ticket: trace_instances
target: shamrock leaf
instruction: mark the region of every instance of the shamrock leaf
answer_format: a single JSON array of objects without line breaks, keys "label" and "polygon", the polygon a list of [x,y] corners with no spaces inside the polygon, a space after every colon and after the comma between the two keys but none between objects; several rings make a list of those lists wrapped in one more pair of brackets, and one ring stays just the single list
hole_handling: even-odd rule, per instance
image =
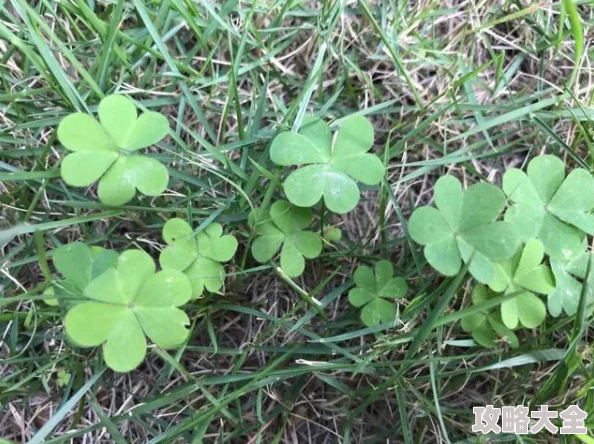
[{"label": "shamrock leaf", "polygon": [[300,207],[310,207],[316,204],[322,197],[329,210],[341,214],[347,213],[357,205],[360,197],[359,189],[355,181],[359,181],[368,185],[377,185],[384,175],[385,169],[380,159],[369,151],[373,145],[374,131],[369,121],[362,116],[354,115],[344,120],[334,139],[327,124],[314,117],[305,118],[300,133],[290,131],[280,133],[272,142],[270,154],[273,163],[284,166],[296,166],[307,165],[292,172],[284,182],[284,190],[290,202]]},{"label": "shamrock leaf", "polygon": [[164,165],[152,158],[134,153],[136,151],[156,144],[167,135],[169,126],[166,118],[157,112],[145,112],[139,118],[134,103],[122,95],[112,95],[103,99],[99,105],[99,122],[90,115],[82,113],[75,113],[66,117],[60,122],[57,132],[60,142],[73,153],[66,156],[61,165],[61,175],[68,185],[86,187],[99,180],[98,195],[102,202],[111,205],[120,205],[130,201],[138,190],[145,195],[154,196],[163,193],[170,177]]},{"label": "shamrock leaf", "polygon": [[162,251],[159,259],[161,266],[164,270],[171,269],[182,271],[186,274],[192,283],[193,297],[197,298],[203,294],[204,288],[211,292],[218,292],[223,285],[225,276],[224,269],[221,262],[229,261],[234,255],[238,246],[236,238],[230,235],[223,235],[223,227],[217,223],[211,223],[201,232],[194,234],[190,225],[182,219],[175,218],[168,221],[163,228],[163,237],[168,246]]},{"label": "shamrock leaf", "polygon": [[69,380],[70,382],[71,374],[64,369],[59,369],[57,375],[57,383],[58,387],[64,387],[68,384]]},{"label": "shamrock leaf", "polygon": [[[586,279],[588,263],[591,253],[586,250],[586,244],[584,241],[582,252],[569,260],[564,260],[556,258],[550,258],[551,267],[556,280],[556,286],[554,292],[550,293],[548,299],[547,304],[549,312],[552,316],[557,317],[563,311],[570,316],[576,314],[583,287],[583,283]],[[592,302],[594,298],[593,290],[594,280],[592,276],[594,269],[591,269],[590,276],[588,280],[589,286],[587,295],[588,303]]]},{"label": "shamrock leaf", "polygon": [[447,276],[456,275],[460,270],[462,261],[468,264],[470,273],[481,283],[489,283],[495,275],[495,267],[493,262],[507,259],[515,253],[520,242],[511,224],[496,220],[505,206],[505,197],[502,191],[493,185],[485,183],[473,184],[464,193],[459,181],[452,176],[443,176],[435,184],[434,196],[436,208],[427,206],[419,207],[412,213],[409,223],[409,233],[414,241],[425,246],[424,255],[431,266],[439,272]]},{"label": "shamrock leaf", "polygon": [[555,288],[553,273],[549,267],[541,263],[544,258],[544,246],[538,239],[530,239],[523,248],[519,248],[515,255],[508,260],[496,264],[496,272],[495,277],[489,286],[494,292],[502,292],[506,294],[517,293],[515,298],[505,301],[501,305],[501,316],[504,323],[508,328],[516,328],[519,323],[528,328],[533,328],[539,325],[544,321],[546,314],[546,307],[539,297],[533,293],[550,294]]},{"label": "shamrock leaf", "polygon": [[50,305],[58,305],[59,302],[63,302],[67,306],[77,302],[86,287],[93,279],[101,274],[109,268],[115,268],[118,259],[118,255],[115,251],[105,249],[98,247],[89,247],[85,244],[80,242],[77,242],[59,247],[55,250],[53,256],[53,263],[57,270],[64,278],[45,291],[44,294],[52,297],[44,301]]},{"label": "shamrock leaf", "polygon": [[503,175],[503,190],[513,203],[505,215],[505,220],[512,223],[523,240],[537,237],[543,244],[546,252],[549,256],[560,259],[570,259],[575,253],[580,251],[585,232],[594,235],[594,180],[589,172],[583,169],[575,169],[566,178],[563,162],[555,156],[543,155],[534,158],[528,165],[527,174],[518,169],[510,169]]},{"label": "shamrock leaf", "polygon": [[281,247],[280,264],[282,270],[290,277],[297,277],[303,273],[305,266],[305,258],[312,259],[318,257],[322,250],[322,242],[318,234],[303,230],[311,223],[312,217],[311,210],[292,206],[287,201],[278,201],[273,204],[268,214],[261,210],[250,215],[250,223],[255,229],[257,236],[251,247],[252,255],[258,262],[263,263],[272,259]]},{"label": "shamrock leaf", "polygon": [[385,260],[381,260],[375,266],[375,275],[370,267],[364,266],[358,267],[354,275],[354,281],[357,287],[350,290],[349,295],[349,302],[356,307],[363,307],[361,314],[361,320],[366,326],[371,327],[383,323],[392,322],[395,320],[397,312],[393,300],[403,298],[407,291],[407,282],[401,277],[393,277],[393,268],[391,263]]},{"label": "shamrock leaf", "polygon": [[[462,319],[461,324],[462,328],[465,332],[470,333],[475,341],[482,346],[490,348],[495,347],[498,336],[499,337],[509,343],[513,348],[517,348],[519,344],[518,339],[514,332],[505,326],[502,321],[499,313],[494,313],[487,310],[466,316]],[[472,304],[477,306],[489,299],[493,298],[495,294],[483,285],[479,285],[474,288],[472,295]]]},{"label": "shamrock leaf", "polygon": [[93,347],[103,344],[104,361],[115,371],[124,372],[134,369],[143,361],[147,346],[145,334],[159,347],[168,348],[181,344],[187,337],[189,333],[185,326],[189,324],[188,316],[179,307],[191,299],[192,289],[189,279],[179,270],[164,270],[156,273],[154,262],[148,254],[140,250],[128,250],[120,255],[116,268],[110,268],[92,281],[85,289],[84,294],[90,301],[83,302],[73,307],[67,314],[64,322],[67,334],[78,345],[84,347]]}]

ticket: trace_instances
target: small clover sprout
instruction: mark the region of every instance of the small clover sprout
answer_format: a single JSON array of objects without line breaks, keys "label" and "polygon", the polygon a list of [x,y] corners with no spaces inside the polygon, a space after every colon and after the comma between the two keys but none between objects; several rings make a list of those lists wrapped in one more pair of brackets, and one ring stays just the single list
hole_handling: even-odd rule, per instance
[{"label": "small clover sprout", "polygon": [[332,226],[324,228],[323,233],[323,239],[328,242],[331,243],[337,242],[341,240],[342,238],[342,232],[339,228]]},{"label": "small clover sprout", "polygon": [[583,169],[574,169],[566,178],[563,163],[557,156],[543,155],[534,158],[528,165],[527,174],[518,169],[510,169],[503,175],[503,189],[513,204],[505,213],[505,220],[512,223],[523,240],[536,237],[543,243],[547,254],[557,259],[569,259],[577,250],[579,253],[584,237],[583,232],[594,235],[594,180],[589,172]]},{"label": "small clover sprout", "polygon": [[407,291],[407,282],[401,277],[393,277],[393,269],[392,265],[389,261],[381,260],[375,266],[375,272],[369,267],[364,265],[357,268],[354,275],[354,281],[357,287],[350,290],[348,298],[350,303],[356,307],[363,307],[361,311],[361,320],[366,326],[371,327],[383,323],[392,322],[396,319],[397,311],[393,300],[403,298]]},{"label": "small clover sprout", "polygon": [[63,387],[67,386],[68,382],[70,381],[71,375],[71,374],[64,369],[60,369],[57,373],[57,377],[56,380],[58,387]]},{"label": "small clover sprout", "polygon": [[[490,348],[496,346],[498,337],[509,343],[513,348],[517,348],[519,344],[518,339],[514,332],[502,323],[500,312],[491,312],[487,310],[466,316],[462,319],[461,324],[462,328],[465,332],[470,333],[475,341],[482,346]],[[484,285],[479,285],[474,288],[472,295],[472,299],[473,305],[477,306],[494,297],[496,295]]]},{"label": "small clover sprout", "polygon": [[127,372],[137,367],[144,359],[147,346],[145,334],[159,347],[168,348],[177,346],[185,341],[189,333],[186,327],[189,323],[188,315],[178,307],[191,300],[192,288],[189,279],[182,272],[175,270],[164,270],[156,273],[154,262],[148,254],[140,250],[128,250],[119,256],[116,268],[111,268],[90,282],[83,292],[89,300],[72,307],[67,314],[64,322],[66,331],[70,339],[76,344],[83,347],[93,347],[103,344],[103,353],[105,361],[109,367],[118,372]]},{"label": "small clover sprout", "polygon": [[58,272],[62,275],[63,279],[57,282],[51,287],[46,290],[45,294],[52,297],[44,301],[50,305],[58,305],[60,302],[67,306],[74,304],[81,298],[84,290],[91,280],[97,277],[110,268],[115,268],[118,260],[118,255],[115,251],[105,249],[98,247],[90,247],[83,243],[76,242],[59,247],[55,250],[53,256],[53,262]]},{"label": "small clover sprout", "polygon": [[[563,310],[569,316],[575,315],[577,311],[587,271],[588,263],[590,259],[591,253],[586,250],[586,245],[584,241],[582,253],[577,255],[568,261],[556,258],[550,258],[551,267],[556,280],[556,287],[554,292],[550,293],[548,298],[547,305],[549,313],[555,317],[559,316]],[[594,274],[594,268],[591,268],[589,281],[590,287],[587,295],[589,304],[593,299],[593,288],[591,287],[594,282],[591,275]]]},{"label": "small clover sprout", "polygon": [[320,255],[322,248],[322,242],[318,234],[304,230],[312,222],[312,213],[310,209],[295,207],[284,201],[278,201],[273,204],[269,213],[261,210],[250,214],[250,224],[254,229],[257,235],[251,247],[252,255],[258,262],[263,263],[272,259],[281,247],[280,264],[282,270],[288,277],[297,277],[303,273],[305,266],[305,258],[312,259]]},{"label": "small clover sprout", "polygon": [[462,261],[469,264],[469,271],[479,282],[487,284],[496,276],[494,262],[510,258],[517,250],[519,243],[518,237],[510,223],[497,220],[505,205],[505,196],[499,188],[487,183],[480,183],[470,186],[464,193],[459,181],[454,176],[443,176],[435,183],[434,198],[436,207],[424,206],[416,209],[411,215],[408,228],[410,235],[415,242],[425,246],[424,255],[431,266],[439,272],[447,276],[456,275],[460,270]]},{"label": "small clover sprout", "polygon": [[75,113],[66,117],[60,122],[57,132],[60,142],[73,153],[66,156],[61,165],[61,173],[64,180],[70,185],[78,187],[87,187],[99,179],[98,194],[101,201],[109,205],[121,205],[131,200],[135,195],[137,189],[142,193],[149,196],[159,195],[166,189],[169,177],[166,167],[155,159],[143,155],[133,154],[138,150],[156,144],[167,135],[169,127],[167,119],[161,114],[154,112],[145,112],[139,118],[134,103],[123,95],[111,95],[101,101],[98,108],[99,122],[89,114]]},{"label": "small clover sprout", "polygon": [[341,214],[351,211],[357,204],[360,198],[360,192],[356,181],[369,185],[378,185],[385,173],[384,165],[378,157],[368,152],[373,145],[374,137],[373,127],[367,119],[358,115],[353,115],[344,120],[334,139],[329,127],[325,122],[313,117],[306,117],[299,133],[290,131],[280,133],[272,142],[270,154],[273,163],[284,166],[303,166],[292,172],[284,182],[284,190],[288,199],[292,204],[302,207],[312,207],[323,198],[326,205],[330,211]]},{"label": "small clover sprout", "polygon": [[501,316],[504,323],[510,329],[516,328],[519,323],[528,328],[533,328],[539,325],[544,321],[546,314],[546,306],[535,293],[547,295],[554,291],[555,287],[553,275],[549,267],[541,263],[544,258],[544,246],[539,240],[530,239],[523,248],[519,248],[516,254],[508,260],[496,264],[496,272],[494,280],[488,284],[494,292],[502,292],[506,294],[517,293],[515,298],[505,301],[501,305]]},{"label": "small clover sprout", "polygon": [[193,297],[198,299],[203,293],[205,288],[211,292],[218,292],[224,284],[225,272],[221,262],[226,262],[232,259],[237,249],[238,245],[236,238],[231,235],[223,235],[223,227],[217,223],[211,223],[204,230],[194,234],[191,226],[182,219],[175,218],[168,221],[163,228],[163,238],[168,245],[162,252],[159,259],[161,266],[164,270],[171,269],[182,271],[186,274],[192,283]]}]

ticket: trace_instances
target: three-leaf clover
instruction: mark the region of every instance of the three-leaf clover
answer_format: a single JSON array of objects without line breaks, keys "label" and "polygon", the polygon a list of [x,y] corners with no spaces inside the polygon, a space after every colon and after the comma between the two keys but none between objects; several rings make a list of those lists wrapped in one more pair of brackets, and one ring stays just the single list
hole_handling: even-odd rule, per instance
[{"label": "three-leaf clover", "polygon": [[[464,317],[461,322],[462,329],[466,332],[471,334],[474,340],[479,344],[485,347],[495,347],[498,337],[509,343],[513,348],[517,348],[519,344],[518,339],[514,332],[502,323],[500,312],[492,312],[485,310]],[[472,296],[473,305],[477,306],[496,296],[484,285],[478,285],[473,289]]]},{"label": "three-leaf clover", "polygon": [[589,261],[592,253],[586,250],[586,243],[584,242],[582,252],[569,260],[564,260],[557,258],[550,258],[551,267],[556,281],[556,285],[555,289],[548,297],[547,306],[550,314],[555,317],[559,316],[563,310],[569,316],[576,314],[583,288],[584,281],[588,281],[589,285],[587,296],[588,303],[591,303],[594,298],[594,292],[592,287],[594,280],[592,277],[594,270],[591,265],[590,277],[586,280],[586,275]]},{"label": "three-leaf clover", "polygon": [[515,253],[520,243],[511,223],[496,220],[505,206],[505,196],[499,188],[487,183],[480,183],[470,186],[464,193],[460,183],[455,177],[445,175],[435,183],[434,198],[436,207],[424,206],[416,209],[412,214],[409,221],[409,234],[415,242],[425,246],[424,255],[431,266],[439,272],[447,276],[457,275],[463,261],[468,264],[470,273],[481,283],[489,283],[495,275],[494,262],[507,259]]},{"label": "three-leaf clover", "polygon": [[495,278],[488,285],[493,291],[507,294],[516,293],[516,297],[501,303],[501,317],[505,325],[512,329],[517,327],[518,322],[528,328],[533,328],[541,324],[546,316],[546,306],[535,293],[548,295],[555,290],[555,284],[553,274],[550,268],[542,263],[544,256],[544,246],[538,239],[530,239],[523,248],[519,248],[515,255],[508,260],[496,264],[496,271]]},{"label": "three-leaf clover", "polygon": [[156,144],[167,135],[169,127],[167,119],[158,112],[145,112],[139,118],[134,103],[123,95],[111,95],[101,101],[98,108],[99,122],[89,114],[79,113],[70,114],[60,122],[57,132],[60,142],[73,153],[66,156],[61,165],[61,175],[70,186],[87,187],[99,179],[98,194],[102,202],[111,205],[121,205],[131,200],[135,195],[137,189],[142,193],[149,196],[155,196],[162,193],[167,187],[169,176],[167,168],[156,159],[134,153],[139,150]]},{"label": "three-leaf clover", "polygon": [[254,258],[261,263],[271,260],[282,246],[280,258],[280,267],[288,277],[297,277],[303,273],[305,266],[305,258],[312,259],[318,257],[322,250],[322,242],[318,234],[304,230],[312,221],[312,212],[307,208],[294,207],[285,201],[277,201],[271,207],[269,213],[261,210],[250,214],[250,223],[258,235],[252,244],[251,250]]},{"label": "three-leaf clover", "polygon": [[548,255],[560,259],[568,259],[580,250],[584,236],[582,231],[594,235],[594,180],[589,172],[583,169],[574,169],[566,178],[563,163],[557,156],[543,155],[534,158],[528,165],[527,174],[518,169],[510,169],[503,175],[503,190],[513,203],[505,215],[505,220],[512,223],[523,240],[536,237],[542,242]]},{"label": "three-leaf clover", "polygon": [[117,268],[111,268],[93,280],[84,290],[85,296],[90,299],[75,306],[68,312],[64,321],[67,334],[73,342],[83,347],[93,347],[103,344],[103,353],[105,361],[109,367],[116,371],[125,372],[136,368],[144,359],[147,346],[145,334],[159,347],[168,348],[181,344],[187,337],[189,333],[185,326],[190,324],[185,311],[177,308],[190,300],[192,293],[191,283],[183,273],[177,270],[164,270],[156,273],[154,262],[148,254],[140,250],[127,250],[118,257]]},{"label": "three-leaf clover", "polygon": [[299,133],[290,131],[280,133],[272,142],[270,154],[273,163],[284,166],[303,166],[292,172],[284,182],[284,190],[289,201],[295,205],[303,207],[313,207],[322,197],[329,210],[341,214],[347,213],[357,205],[361,194],[355,180],[368,185],[376,185],[381,181],[385,171],[384,165],[378,157],[368,152],[373,145],[374,131],[370,122],[362,116],[354,115],[345,119],[334,139],[328,125],[324,122],[314,117],[305,118]]},{"label": "three-leaf clover", "polygon": [[396,307],[392,300],[403,298],[407,291],[407,284],[403,277],[393,277],[393,268],[391,263],[385,260],[381,260],[375,264],[375,272],[369,267],[364,265],[357,268],[354,274],[354,281],[357,287],[350,290],[348,297],[351,304],[356,307],[363,307],[360,316],[362,321],[366,326],[371,327],[382,323],[391,322],[395,320],[397,313]]},{"label": "three-leaf clover", "polygon": [[90,247],[83,243],[79,242],[64,245],[56,249],[53,254],[53,263],[57,270],[63,278],[43,293],[52,297],[44,301],[50,305],[57,305],[61,302],[67,306],[77,302],[81,297],[86,286],[94,279],[110,268],[115,268],[117,264],[118,255],[115,251],[105,249],[98,247]]},{"label": "three-leaf clover", "polygon": [[197,298],[203,294],[204,288],[211,292],[217,292],[224,284],[225,272],[221,262],[229,261],[234,255],[238,246],[236,238],[231,235],[223,235],[223,227],[217,223],[211,223],[203,230],[195,234],[189,224],[181,219],[175,218],[167,221],[163,228],[163,237],[168,246],[162,251],[159,259],[161,266],[164,270],[171,269],[182,271],[186,274],[192,283],[193,297]]}]

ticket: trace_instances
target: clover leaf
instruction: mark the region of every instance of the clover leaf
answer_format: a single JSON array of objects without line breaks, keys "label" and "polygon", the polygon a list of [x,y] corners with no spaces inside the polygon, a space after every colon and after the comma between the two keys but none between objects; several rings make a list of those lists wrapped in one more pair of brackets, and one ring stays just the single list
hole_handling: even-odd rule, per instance
[{"label": "clover leaf", "polygon": [[109,268],[115,268],[117,263],[118,255],[115,251],[105,249],[98,247],[90,247],[83,243],[79,242],[63,245],[55,250],[53,256],[53,263],[57,270],[64,278],[56,283],[43,293],[52,297],[45,300],[48,305],[58,305],[61,301],[64,305],[69,306],[77,302],[81,297],[85,288],[93,279],[101,274]]},{"label": "clover leaf", "polygon": [[123,95],[111,95],[101,101],[98,109],[99,121],[85,113],[72,113],[60,122],[57,132],[58,138],[64,147],[73,152],[65,157],[61,165],[61,174],[67,184],[78,187],[87,187],[99,179],[98,194],[102,202],[111,205],[120,205],[129,201],[134,197],[137,190],[146,195],[153,196],[159,195],[166,189],[169,178],[167,168],[155,159],[143,155],[133,154],[138,150],[156,144],[167,135],[169,127],[167,119],[157,112],[145,112],[139,118],[134,103]]},{"label": "clover leaf", "polygon": [[[552,270],[556,280],[556,286],[554,291],[549,294],[547,305],[549,313],[555,317],[559,316],[563,310],[569,316],[576,314],[584,283],[586,279],[587,268],[591,253],[586,250],[586,244],[584,241],[582,252],[569,260],[564,260],[556,258],[550,258]],[[591,269],[588,281],[590,286],[587,293],[588,303],[590,304],[594,298],[593,289],[594,280],[592,276],[594,269]]]},{"label": "clover leaf", "polygon": [[269,213],[264,211],[258,211],[250,215],[250,222],[257,235],[251,247],[252,255],[258,262],[263,263],[272,259],[281,247],[280,265],[285,274],[290,277],[297,277],[303,273],[305,266],[305,258],[312,259],[318,257],[322,250],[322,242],[318,234],[304,230],[312,221],[312,213],[310,209],[295,207],[284,201],[277,201],[271,207]]},{"label": "clover leaf", "polygon": [[270,154],[273,163],[284,166],[303,166],[292,172],[284,182],[284,190],[289,201],[296,206],[311,207],[323,198],[326,205],[330,211],[341,214],[351,211],[358,204],[360,193],[356,181],[369,185],[377,185],[381,181],[385,171],[384,165],[378,157],[368,152],[372,147],[374,139],[374,131],[372,125],[365,117],[354,115],[344,120],[334,139],[329,127],[325,122],[314,117],[306,117],[299,133],[290,131],[280,133],[272,142]]},{"label": "clover leaf", "polygon": [[505,215],[505,220],[512,223],[523,240],[537,237],[544,245],[545,251],[549,256],[560,259],[569,259],[580,250],[584,236],[583,232],[594,235],[594,180],[589,172],[583,169],[574,169],[566,178],[563,162],[553,155],[542,155],[534,158],[528,165],[527,174],[518,169],[510,169],[503,175],[503,190],[513,203]]},{"label": "clover leaf", "polygon": [[357,287],[350,290],[348,297],[351,304],[355,307],[363,307],[360,316],[362,321],[366,326],[371,327],[382,323],[391,322],[395,320],[397,313],[396,307],[392,301],[404,297],[407,291],[407,284],[403,277],[393,277],[393,268],[391,262],[384,260],[380,260],[375,266],[375,272],[369,267],[364,265],[357,268],[354,275],[354,281]]},{"label": "clover leaf", "polygon": [[517,293],[515,298],[505,301],[501,305],[501,316],[504,323],[508,328],[516,328],[519,323],[528,328],[533,328],[541,324],[546,316],[546,306],[535,293],[549,295],[555,288],[553,273],[549,267],[541,263],[544,258],[544,246],[538,239],[530,239],[524,247],[520,247],[514,256],[508,260],[496,264],[496,272],[495,277],[489,286],[494,292],[502,292],[506,294]]},{"label": "clover leaf", "polygon": [[[519,344],[518,339],[514,332],[503,324],[500,313],[487,310],[466,316],[462,319],[461,324],[462,328],[465,332],[470,333],[475,341],[482,346],[489,348],[496,347],[498,337],[509,343],[513,348],[517,348]],[[491,298],[495,297],[495,293],[490,290],[484,285],[479,285],[474,288],[472,295],[472,299],[473,305],[477,306]]]},{"label": "clover leaf", "polygon": [[195,234],[189,224],[181,219],[175,218],[168,221],[163,228],[163,237],[168,246],[162,251],[159,259],[161,266],[164,270],[171,269],[182,271],[187,275],[192,284],[192,293],[194,298],[200,297],[203,293],[205,288],[211,292],[218,292],[223,285],[225,277],[225,272],[221,262],[229,261],[234,255],[238,246],[236,238],[231,235],[223,235],[223,227],[217,223],[211,223],[202,231]]},{"label": "clover leaf", "polygon": [[168,348],[181,344],[188,336],[189,319],[184,311],[177,308],[190,300],[192,293],[191,283],[183,273],[177,270],[164,270],[156,273],[154,262],[148,254],[140,250],[128,250],[119,256],[116,268],[111,268],[90,282],[83,292],[89,300],[72,307],[67,314],[64,322],[67,334],[73,342],[82,347],[93,347],[103,344],[103,353],[105,361],[109,367],[118,372],[127,372],[137,367],[144,359],[147,346],[145,335],[159,347]]},{"label": "clover leaf", "polygon": [[481,283],[489,283],[495,275],[494,262],[507,259],[515,253],[520,243],[511,223],[496,220],[504,208],[505,197],[502,191],[493,185],[486,183],[480,183],[470,186],[464,193],[459,181],[454,176],[443,176],[435,183],[434,198],[436,207],[424,206],[416,209],[412,214],[409,221],[409,234],[415,242],[425,246],[424,255],[431,266],[443,275],[452,276],[458,273],[463,261],[468,264],[470,273]]}]

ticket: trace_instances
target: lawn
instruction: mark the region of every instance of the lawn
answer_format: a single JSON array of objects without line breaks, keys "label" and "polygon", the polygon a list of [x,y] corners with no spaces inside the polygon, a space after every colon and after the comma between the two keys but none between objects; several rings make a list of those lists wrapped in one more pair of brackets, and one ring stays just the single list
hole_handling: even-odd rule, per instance
[{"label": "lawn", "polygon": [[[549,310],[531,327],[533,303],[519,308],[521,326],[489,343],[472,332],[471,317],[483,314],[486,305],[477,306],[477,282],[484,276],[463,254],[459,269],[443,272],[457,262],[440,249],[441,266],[422,248],[422,226],[410,217],[417,208],[434,203],[435,182],[450,174],[468,191],[480,182],[482,206],[503,199],[489,223],[502,224],[517,200],[506,184],[506,170],[526,169],[531,160],[553,154],[566,169],[587,175],[562,201],[579,200],[580,217],[592,217],[594,193],[589,193],[594,154],[591,41],[594,12],[591,1],[438,0],[254,0],[0,0],[0,443],[60,443],[355,443],[594,442],[589,436],[502,433],[485,436],[472,430],[475,406],[548,406],[557,412],[576,404],[587,413],[586,428],[594,427],[594,364],[589,325],[592,313],[589,258],[580,279],[574,310]],[[154,303],[174,287],[177,297],[153,319],[164,341],[154,340],[132,302],[110,315],[113,306],[83,310],[89,299],[105,297],[134,278]],[[100,179],[98,153],[75,159],[79,139],[87,141],[83,151],[103,149],[89,116],[98,113],[107,132],[127,134],[112,155],[129,163],[134,149],[139,167],[119,182]],[[136,329],[119,330],[117,352],[81,346],[94,328],[113,323],[116,316],[131,316],[149,336],[146,354],[134,361]],[[86,282],[74,300],[61,296],[78,274],[109,249],[118,265],[104,267],[117,282]],[[499,287],[488,308],[497,310],[517,296],[511,282]],[[198,257],[196,268],[222,275],[187,282],[188,266]],[[558,272],[550,247],[543,241],[545,252],[534,265]],[[531,294],[542,307],[561,279],[555,273],[549,290]],[[130,129],[139,122],[121,110],[128,106],[147,117],[133,137]],[[594,231],[584,228],[578,243],[586,250]],[[342,177],[323,192],[318,190],[323,177]],[[553,167],[546,166],[532,180],[553,177]],[[455,208],[462,195],[452,192],[446,208]],[[179,238],[193,232],[198,240],[189,247]],[[559,218],[582,229],[562,207]],[[74,244],[82,256],[59,257]],[[311,143],[327,138],[332,154]],[[106,105],[114,93],[132,100]],[[175,262],[185,253],[193,257],[181,266]]]}]

